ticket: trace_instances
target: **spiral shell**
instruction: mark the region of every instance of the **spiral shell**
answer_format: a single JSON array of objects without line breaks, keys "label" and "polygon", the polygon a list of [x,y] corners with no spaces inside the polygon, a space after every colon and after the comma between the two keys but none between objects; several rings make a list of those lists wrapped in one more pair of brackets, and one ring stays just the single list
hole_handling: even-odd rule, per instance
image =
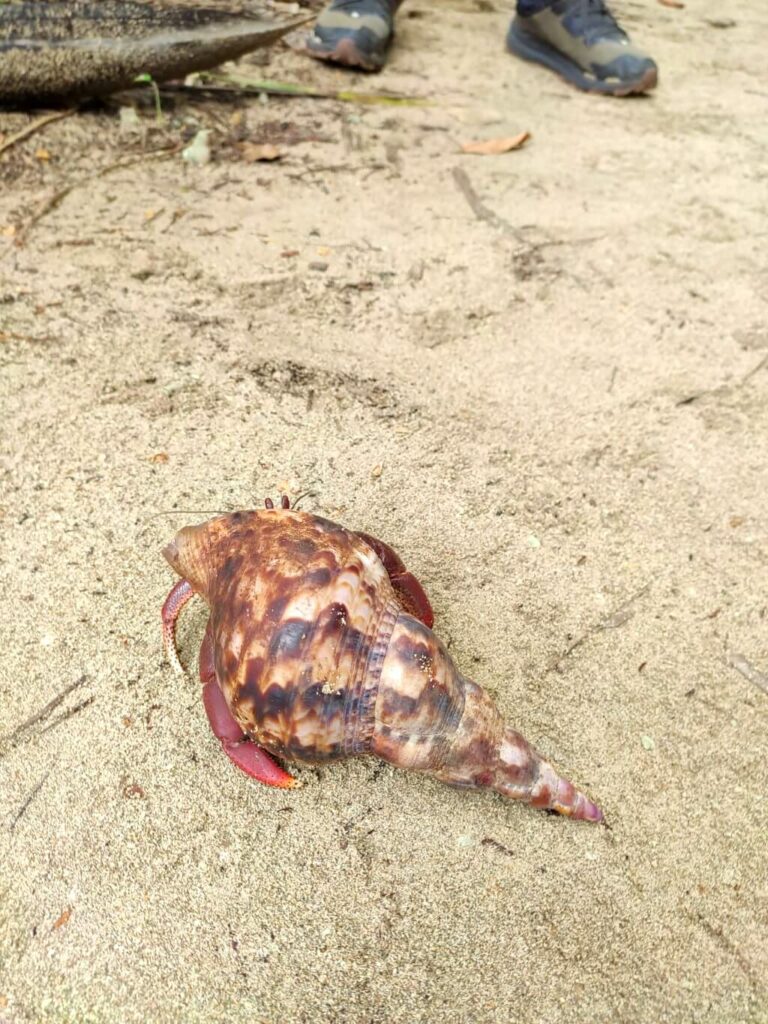
[{"label": "spiral shell", "polygon": [[400,608],[384,566],[368,544],[348,530],[325,519],[287,510],[266,510],[225,516],[182,532],[181,543],[195,574],[183,573],[210,604],[215,671],[236,720],[260,746],[286,759],[317,762],[363,753],[369,749],[374,726],[374,711],[382,665]]},{"label": "spiral shell", "polygon": [[[293,779],[259,751],[292,761],[320,762],[369,753],[404,768],[424,772],[457,787],[485,788],[575,817],[600,822],[602,812],[566,780],[505,722],[487,692],[459,672],[441,641],[430,628],[432,611],[421,587],[388,545],[319,517],[283,508],[275,509],[269,501],[265,510],[235,513],[182,529],[163,554],[182,579],[171,592],[162,611],[170,658],[176,657],[172,630],[181,607],[192,593],[199,593],[211,611],[200,660],[206,708],[215,731],[233,761],[254,777],[275,786],[293,785]],[[242,749],[245,737],[253,742],[250,751]]]}]

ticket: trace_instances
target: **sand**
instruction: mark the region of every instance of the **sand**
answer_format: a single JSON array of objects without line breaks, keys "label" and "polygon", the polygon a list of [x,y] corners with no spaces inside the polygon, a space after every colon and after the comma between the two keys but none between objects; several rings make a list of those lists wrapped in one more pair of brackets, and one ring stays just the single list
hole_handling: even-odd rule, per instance
[{"label": "sand", "polygon": [[[388,89],[432,99],[432,107],[381,107],[303,100],[221,103],[166,99],[167,123],[157,128],[148,96],[136,132],[120,126],[116,103],[52,123],[0,157],[3,655],[0,676],[0,1020],[7,1022],[169,1022],[575,1024],[587,1022],[744,1024],[768,1021],[766,834],[768,622],[768,356],[765,191],[765,10],[760,0],[668,8],[649,1],[619,6],[628,28],[658,57],[663,79],[655,97],[626,103],[586,97],[501,51],[508,12],[486,3],[417,3],[403,19],[392,65],[376,79],[344,75],[282,49],[241,69],[333,88]],[[159,609],[173,577],[158,551],[180,526],[218,510],[252,506],[284,490],[310,509],[389,540],[424,583],[457,664],[492,691],[508,718],[604,807],[612,829],[581,825],[364,760],[298,772],[305,786],[287,795],[258,786],[234,770],[208,730],[193,669],[205,612],[195,603],[181,622],[180,650],[191,677],[175,678],[160,649]],[[212,163],[198,167],[150,152],[188,137],[200,126],[211,128]],[[498,157],[461,156],[460,142],[526,131],[533,137],[521,151]],[[236,139],[277,143],[282,161],[248,164]],[[0,117],[6,137],[31,121],[25,114]]]}]

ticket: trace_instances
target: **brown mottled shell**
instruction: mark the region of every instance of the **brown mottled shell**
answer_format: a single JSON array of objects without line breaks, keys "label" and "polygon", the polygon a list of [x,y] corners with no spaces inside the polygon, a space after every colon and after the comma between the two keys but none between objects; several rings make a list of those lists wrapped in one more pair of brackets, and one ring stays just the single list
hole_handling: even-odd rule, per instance
[{"label": "brown mottled shell", "polygon": [[257,743],[282,758],[317,762],[369,751],[374,725],[374,710],[382,664],[400,608],[385,569],[373,550],[358,535],[320,517],[283,509],[237,513],[186,529],[197,533],[195,572],[186,576],[209,603],[216,675],[236,720]]},{"label": "brown mottled shell", "polygon": [[[322,518],[288,509],[268,509],[221,516],[200,525],[182,529],[163,554],[189,587],[203,597],[211,610],[202,676],[212,651],[216,680],[228,707],[240,727],[259,746],[284,759],[317,762],[370,752],[400,767],[422,771],[454,786],[491,788],[505,796],[590,821],[603,821],[602,811],[557,772],[520,734],[507,725],[487,692],[459,672],[443,644],[429,627],[406,611],[397,596],[402,591],[404,603],[413,602],[431,622],[431,609],[420,587],[389,547]],[[179,584],[166,599],[164,621],[173,625],[179,606]],[[394,590],[387,569],[372,545],[378,544],[399,589]],[[210,688],[204,698],[211,717]],[[219,736],[225,745],[232,742],[224,732]]]}]

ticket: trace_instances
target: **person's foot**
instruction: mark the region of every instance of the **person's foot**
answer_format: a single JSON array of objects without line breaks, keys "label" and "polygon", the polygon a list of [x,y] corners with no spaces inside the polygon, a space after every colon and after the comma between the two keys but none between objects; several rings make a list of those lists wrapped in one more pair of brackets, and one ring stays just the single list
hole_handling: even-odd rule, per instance
[{"label": "person's foot", "polygon": [[516,14],[507,36],[507,50],[524,59],[543,64],[580,89],[618,96],[645,92],[656,87],[658,75],[656,63],[632,43],[601,0],[556,0],[545,8],[529,15]]},{"label": "person's foot", "polygon": [[319,16],[314,29],[306,38],[305,49],[311,56],[332,62],[371,71],[379,70],[383,67],[394,31],[394,11],[396,4],[390,0],[333,0]]}]

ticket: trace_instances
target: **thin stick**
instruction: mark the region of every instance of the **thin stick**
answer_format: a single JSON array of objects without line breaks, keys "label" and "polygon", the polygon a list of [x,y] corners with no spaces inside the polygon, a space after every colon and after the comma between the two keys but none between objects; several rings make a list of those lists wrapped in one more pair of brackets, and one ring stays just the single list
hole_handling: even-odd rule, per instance
[{"label": "thin stick", "polygon": [[768,353],[742,378],[742,385],[746,383],[768,364]]},{"label": "thin stick", "polygon": [[94,174],[71,183],[55,193],[42,203],[38,209],[21,229],[14,240],[17,247],[23,244],[30,230],[44,217],[53,210],[74,190],[114,171],[129,167],[147,160],[165,158],[175,155],[182,147],[180,143],[172,147],[168,147],[142,154],[135,158],[115,162],[103,168]]},{"label": "thin stick", "polygon": [[12,135],[4,142],[0,146],[0,155],[8,150],[18,143],[40,130],[47,125],[51,123],[68,117],[77,112],[79,108],[75,107],[62,111],[58,111],[43,116],[29,124],[24,128]]},{"label": "thin stick", "polygon": [[745,678],[763,691],[768,695],[768,676],[749,662],[747,658],[740,654],[736,653],[732,653],[728,659],[728,664],[737,671]]},{"label": "thin stick", "polygon": [[65,699],[71,693],[85,683],[87,679],[87,675],[82,675],[58,694],[41,709],[22,722],[9,734],[4,739],[12,742],[18,739],[33,726],[46,721]]},{"label": "thin stick", "polygon": [[475,190],[464,168],[454,167],[452,171],[452,176],[474,214],[477,218],[498,228],[522,241],[517,231],[507,222],[484,204]]},{"label": "thin stick", "polygon": [[9,829],[12,833],[18,822],[25,813],[33,800],[41,790],[51,771],[48,771],[31,791],[18,810],[10,823]]}]

